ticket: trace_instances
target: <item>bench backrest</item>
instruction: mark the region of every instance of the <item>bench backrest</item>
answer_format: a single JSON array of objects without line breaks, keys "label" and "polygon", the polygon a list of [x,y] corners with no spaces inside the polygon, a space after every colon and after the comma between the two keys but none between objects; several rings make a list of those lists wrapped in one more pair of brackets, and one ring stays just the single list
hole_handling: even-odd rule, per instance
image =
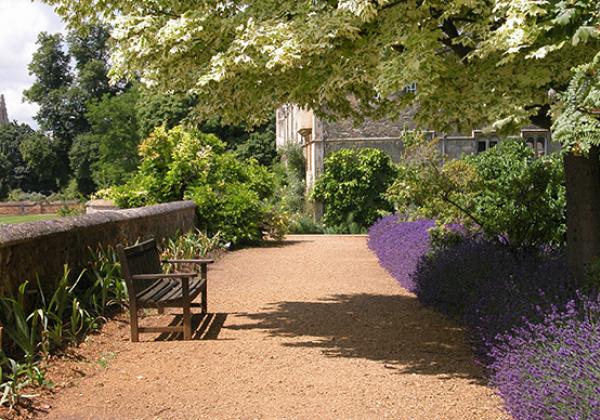
[{"label": "bench backrest", "polygon": [[160,260],[160,256],[155,239],[151,239],[129,247],[125,248],[117,244],[117,250],[121,265],[122,274],[126,281],[130,295],[133,293],[137,294],[140,291],[150,286],[156,280],[140,280],[132,281],[131,276],[139,274],[156,274],[162,272]]}]

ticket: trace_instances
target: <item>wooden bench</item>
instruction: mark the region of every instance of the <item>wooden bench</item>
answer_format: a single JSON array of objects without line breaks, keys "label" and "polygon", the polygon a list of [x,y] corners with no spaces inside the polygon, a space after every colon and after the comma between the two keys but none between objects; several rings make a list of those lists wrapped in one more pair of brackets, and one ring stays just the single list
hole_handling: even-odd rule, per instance
[{"label": "wooden bench", "polygon": [[[129,296],[129,306],[131,321],[131,340],[135,342],[139,341],[139,333],[153,332],[170,333],[183,332],[184,339],[188,340],[192,338],[191,313],[191,307],[200,307],[203,313],[207,313],[207,264],[212,263],[212,259],[188,259],[164,260],[162,263],[196,265],[200,267],[200,272],[181,272],[165,273],[162,268],[160,256],[155,239],[151,239],[144,242],[125,248],[121,245],[116,246],[121,265],[122,274],[126,282]],[[149,307],[157,308],[160,314],[164,312],[164,308],[175,307],[183,309],[183,325],[179,326],[153,327],[138,327],[138,309]],[[193,299],[202,294],[201,303],[194,303]]]}]

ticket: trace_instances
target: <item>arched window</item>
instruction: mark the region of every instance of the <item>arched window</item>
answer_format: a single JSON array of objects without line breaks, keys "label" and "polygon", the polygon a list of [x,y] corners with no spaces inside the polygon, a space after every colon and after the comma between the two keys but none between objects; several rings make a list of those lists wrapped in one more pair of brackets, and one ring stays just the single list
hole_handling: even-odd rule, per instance
[{"label": "arched window", "polygon": [[548,139],[547,134],[543,133],[527,133],[526,137],[524,136],[526,145],[531,148],[535,156],[539,157],[543,156],[547,154],[548,146]]},{"label": "arched window", "polygon": [[536,140],[536,147],[535,151],[537,156],[544,156],[546,153],[546,138],[542,136],[538,136]]},{"label": "arched window", "polygon": [[535,151],[535,139],[532,137],[527,137],[526,142],[527,146],[531,148],[531,149]]}]

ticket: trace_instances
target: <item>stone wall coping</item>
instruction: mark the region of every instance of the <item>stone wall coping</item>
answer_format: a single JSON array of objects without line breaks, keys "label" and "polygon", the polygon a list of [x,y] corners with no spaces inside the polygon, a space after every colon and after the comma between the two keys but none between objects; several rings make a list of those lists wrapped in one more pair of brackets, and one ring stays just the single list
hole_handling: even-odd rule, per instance
[{"label": "stone wall coping", "polygon": [[0,227],[0,248],[4,248],[35,239],[43,240],[46,237],[76,229],[84,228],[117,222],[123,220],[129,220],[142,218],[150,216],[156,216],[164,213],[196,207],[193,201],[176,201],[152,206],[110,211],[104,211],[85,215],[64,217],[59,219],[46,221],[28,222],[8,225]]},{"label": "stone wall coping", "polygon": [[114,201],[107,199],[92,199],[94,200],[89,200],[85,203],[87,207],[88,206],[111,207],[112,205],[112,207],[116,206],[114,202]]}]

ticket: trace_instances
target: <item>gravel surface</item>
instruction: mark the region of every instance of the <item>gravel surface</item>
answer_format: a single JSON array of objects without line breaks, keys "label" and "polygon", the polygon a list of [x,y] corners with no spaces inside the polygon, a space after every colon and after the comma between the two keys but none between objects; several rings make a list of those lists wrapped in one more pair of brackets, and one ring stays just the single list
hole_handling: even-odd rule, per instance
[{"label": "gravel surface", "polygon": [[[259,248],[245,249],[227,254],[209,269],[209,316],[196,318],[199,329],[195,340],[186,342],[165,337],[142,335],[143,343],[129,343],[126,317],[109,322],[101,334],[93,336],[80,347],[78,360],[68,362],[60,371],[80,372],[80,377],[68,380],[38,415],[53,419],[106,418],[114,419],[171,418],[300,418],[492,419],[507,418],[493,390],[485,385],[481,370],[474,365],[472,353],[464,342],[462,329],[438,314],[421,306],[413,295],[401,288],[378,264],[375,256],[367,249],[365,237],[292,236],[285,242]],[[168,323],[174,316],[148,315],[142,322],[148,324]]]}]

